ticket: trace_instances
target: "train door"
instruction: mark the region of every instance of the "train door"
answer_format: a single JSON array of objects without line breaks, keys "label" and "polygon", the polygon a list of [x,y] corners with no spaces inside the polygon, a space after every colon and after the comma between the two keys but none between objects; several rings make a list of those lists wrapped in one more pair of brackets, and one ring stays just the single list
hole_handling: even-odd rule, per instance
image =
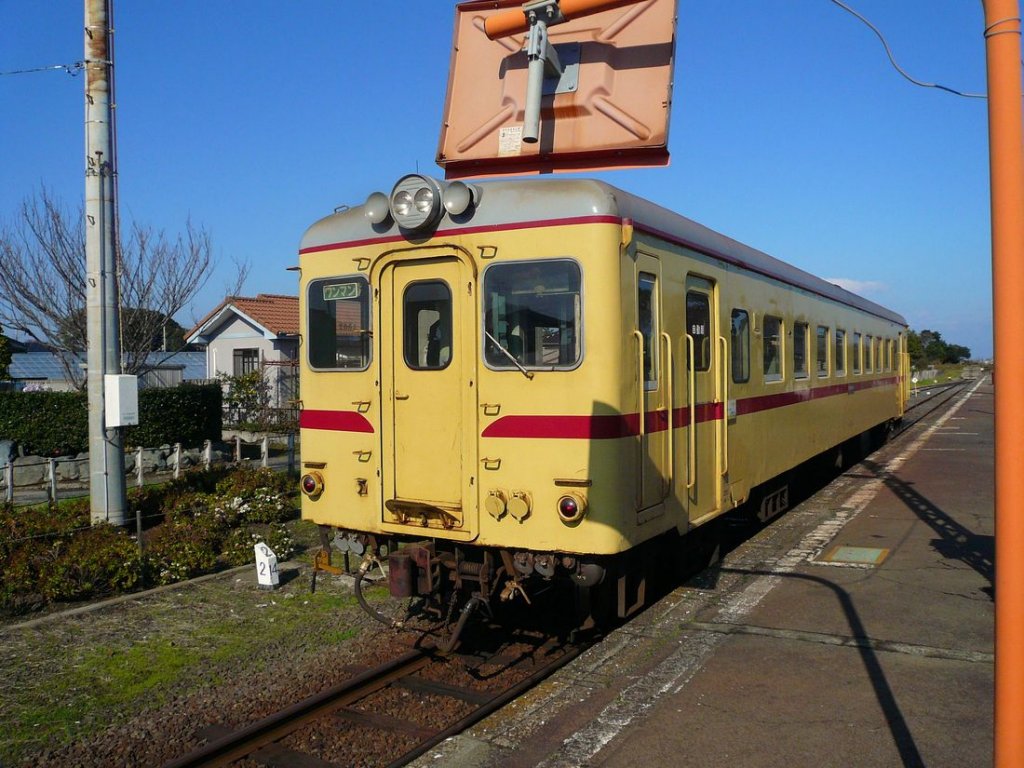
[{"label": "train door", "polygon": [[382,271],[379,308],[381,337],[378,342],[381,368],[383,523],[450,530],[454,538],[466,539],[475,536],[475,506],[469,493],[474,465],[475,407],[472,402],[473,391],[472,339],[465,339],[465,327],[474,327],[473,281],[467,267],[455,256],[391,263]]},{"label": "train door", "polygon": [[664,333],[661,314],[661,270],[658,258],[638,252],[636,262],[637,326],[634,332],[638,391],[639,466],[637,505],[643,519],[649,519],[664,511],[663,503],[671,488],[671,432],[670,428],[671,400],[671,345],[666,343],[668,336]]},{"label": "train door", "polygon": [[718,420],[724,416],[716,385],[720,363],[715,343],[718,337],[716,295],[713,282],[691,275],[686,280],[686,319],[683,349],[686,357],[686,374],[684,422],[686,433],[686,484],[688,501],[689,519],[691,524],[718,510],[721,504]]}]

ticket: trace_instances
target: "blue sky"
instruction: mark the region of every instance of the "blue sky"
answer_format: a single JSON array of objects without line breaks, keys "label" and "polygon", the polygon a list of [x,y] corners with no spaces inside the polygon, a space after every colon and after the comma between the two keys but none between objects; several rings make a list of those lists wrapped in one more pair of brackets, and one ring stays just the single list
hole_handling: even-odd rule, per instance
[{"label": "blue sky", "polygon": [[[969,346],[977,357],[992,354],[986,102],[911,85],[892,68],[878,39],[866,26],[828,0],[680,0],[669,167],[595,174],[606,180],[825,278],[837,281],[907,316],[912,328],[939,330],[947,341]],[[327,1],[114,0],[121,214],[175,233],[187,218],[210,229],[221,267],[180,322],[188,326],[220,300],[231,281],[232,258],[252,261],[246,293],[296,291],[297,244],[306,226],[341,204],[356,204],[411,171],[441,174],[434,162],[449,59],[455,3],[436,0]],[[0,76],[1,218],[11,219],[23,199],[44,184],[70,205],[77,205],[83,192],[83,77],[54,72]],[[976,93],[986,90],[982,7],[976,0],[847,0],[884,32],[900,65],[918,79]],[[0,47],[0,72],[79,61],[82,53],[82,2],[0,0],[7,33]]]}]

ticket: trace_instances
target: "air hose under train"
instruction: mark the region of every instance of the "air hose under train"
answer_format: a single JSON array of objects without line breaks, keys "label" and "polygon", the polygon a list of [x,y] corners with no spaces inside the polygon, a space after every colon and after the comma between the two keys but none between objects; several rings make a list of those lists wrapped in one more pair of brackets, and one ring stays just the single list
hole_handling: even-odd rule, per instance
[{"label": "air hose under train", "polygon": [[[367,556],[363,561],[355,575],[353,587],[357,601],[366,613],[379,622],[391,629],[408,630],[404,622],[389,617],[369,604],[362,593],[362,582],[366,574],[377,561]],[[440,649],[441,653],[446,654],[453,650],[470,616],[479,608],[486,605],[486,601],[478,595],[474,595],[466,603],[462,609],[454,630]]]},{"label": "air hose under train", "polygon": [[376,609],[369,605],[362,593],[362,582],[365,575],[373,566],[377,561],[371,557],[365,557],[354,577],[354,593],[359,604],[363,609],[367,613],[373,618],[378,621],[393,629],[400,629],[404,628],[404,622],[393,619],[387,616]]}]

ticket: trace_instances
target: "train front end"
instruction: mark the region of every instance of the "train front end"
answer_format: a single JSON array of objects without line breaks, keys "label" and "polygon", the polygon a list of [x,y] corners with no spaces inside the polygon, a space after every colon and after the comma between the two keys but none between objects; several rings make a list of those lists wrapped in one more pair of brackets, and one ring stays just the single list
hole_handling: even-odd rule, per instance
[{"label": "train front end", "polygon": [[603,558],[629,549],[632,535],[617,516],[634,504],[630,484],[616,481],[637,457],[622,403],[636,401],[636,381],[621,378],[622,356],[631,354],[622,338],[623,226],[607,188],[592,182],[525,182],[470,186],[411,174],[398,182],[389,195],[375,193],[361,206],[336,213],[311,226],[302,241],[300,299],[302,317],[301,418],[303,517],[320,525],[323,544],[316,566],[329,571],[329,554],[348,551],[363,559],[362,571],[386,562],[393,597],[421,597],[450,606],[453,594],[483,603],[523,598],[556,580],[589,587],[604,578]]}]

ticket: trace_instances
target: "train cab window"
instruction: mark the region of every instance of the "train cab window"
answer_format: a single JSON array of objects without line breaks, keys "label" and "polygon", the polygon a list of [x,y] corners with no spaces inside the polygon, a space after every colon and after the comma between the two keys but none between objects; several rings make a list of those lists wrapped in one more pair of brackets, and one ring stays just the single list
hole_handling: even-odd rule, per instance
[{"label": "train cab window", "polygon": [[853,334],[852,355],[852,371],[855,376],[861,373],[861,334],[856,332]]},{"label": "train cab window", "polygon": [[783,378],[782,371],[782,319],[766,315],[763,319],[763,368],[765,381],[779,381]]},{"label": "train cab window", "polygon": [[846,359],[845,330],[837,329],[835,333],[834,358],[835,372],[835,376],[845,376],[846,372]]},{"label": "train cab window", "polygon": [[793,329],[793,348],[794,370],[794,377],[799,379],[808,378],[808,325],[805,323],[794,323]]},{"label": "train cab window", "polygon": [[818,377],[823,378],[828,377],[829,373],[828,357],[829,337],[829,329],[824,326],[818,326],[816,340],[816,368]]},{"label": "train cab window", "polygon": [[686,333],[692,339],[694,359],[694,370],[699,372],[708,371],[711,365],[711,344],[712,340],[711,327],[710,300],[708,294],[698,291],[688,291],[686,298]]},{"label": "train cab window", "polygon": [[484,274],[484,354],[486,365],[495,369],[539,368],[548,369],[566,369],[575,367],[580,361],[582,342],[581,272],[577,263],[567,259],[492,264]]},{"label": "train cab window", "polygon": [[452,298],[450,288],[443,281],[425,281],[411,284],[405,289],[403,311],[403,349],[405,362],[411,368],[419,370],[447,368],[452,356]]},{"label": "train cab window", "polygon": [[367,280],[362,275],[312,280],[307,289],[308,358],[311,368],[318,370],[364,370],[369,366],[371,350],[370,311],[370,293]]},{"label": "train cab window", "polygon": [[732,380],[736,383],[744,383],[749,381],[750,375],[750,332],[749,315],[746,310],[733,309],[731,315],[731,358]]}]

